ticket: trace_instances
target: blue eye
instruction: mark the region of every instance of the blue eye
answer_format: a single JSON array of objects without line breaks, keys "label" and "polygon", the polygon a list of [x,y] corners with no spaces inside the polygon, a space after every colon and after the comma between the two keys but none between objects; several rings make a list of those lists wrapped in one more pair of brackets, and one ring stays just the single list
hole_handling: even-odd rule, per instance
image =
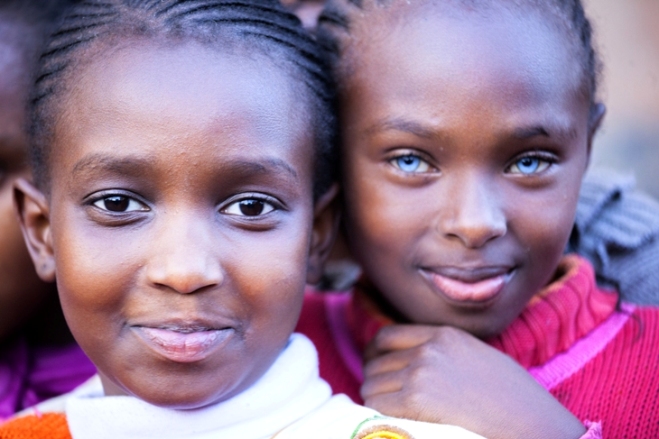
[{"label": "blue eye", "polygon": [[408,173],[421,173],[428,172],[430,168],[429,164],[418,156],[411,154],[407,154],[395,158],[391,160],[392,164],[402,171]]},{"label": "blue eye", "polygon": [[540,159],[530,157],[526,157],[521,159],[516,163],[518,168],[521,173],[526,174],[530,174],[536,172],[540,165]]},{"label": "blue eye", "polygon": [[400,157],[396,159],[398,167],[405,172],[415,172],[419,168],[421,161],[419,157],[409,155],[407,156]]},{"label": "blue eye", "polygon": [[509,169],[509,172],[516,174],[531,175],[539,173],[547,169],[551,164],[549,160],[537,157],[527,156],[528,157],[523,157],[514,162]]}]

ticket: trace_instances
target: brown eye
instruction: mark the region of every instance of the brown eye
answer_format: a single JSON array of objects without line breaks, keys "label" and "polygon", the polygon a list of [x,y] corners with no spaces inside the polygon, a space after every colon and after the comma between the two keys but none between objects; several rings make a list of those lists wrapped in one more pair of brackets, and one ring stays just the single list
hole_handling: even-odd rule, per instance
[{"label": "brown eye", "polygon": [[244,198],[246,199],[239,200],[231,204],[226,208],[222,210],[222,213],[239,216],[250,217],[257,217],[266,214],[275,210],[275,207],[270,202],[257,198]]},{"label": "brown eye", "polygon": [[122,213],[136,211],[145,211],[149,209],[145,205],[130,197],[122,195],[108,195],[94,202],[93,205],[105,211],[118,213]]},{"label": "brown eye", "polygon": [[244,215],[249,216],[255,216],[260,215],[264,211],[265,205],[264,201],[258,200],[246,200],[240,202],[239,205],[240,212]]},{"label": "brown eye", "polygon": [[114,197],[109,197],[103,200],[103,202],[105,209],[110,211],[117,212],[122,212],[126,211],[129,205],[129,200],[127,197],[117,196],[112,196]]}]

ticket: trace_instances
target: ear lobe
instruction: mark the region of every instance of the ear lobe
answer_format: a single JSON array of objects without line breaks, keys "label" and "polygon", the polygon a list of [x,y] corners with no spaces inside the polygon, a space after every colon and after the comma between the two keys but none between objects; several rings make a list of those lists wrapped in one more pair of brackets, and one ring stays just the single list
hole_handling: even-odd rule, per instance
[{"label": "ear lobe", "polygon": [[589,120],[588,145],[588,159],[590,160],[592,149],[592,144],[593,140],[603,121],[606,113],[606,106],[601,103],[596,103],[590,111]]},{"label": "ear lobe", "polygon": [[44,194],[27,180],[19,177],[14,183],[14,205],[17,212],[24,239],[38,275],[43,281],[50,282],[55,281],[55,262],[54,258],[50,225],[48,204]]},{"label": "ear lobe", "polygon": [[319,282],[322,276],[325,262],[330,253],[338,231],[340,216],[340,209],[337,195],[339,191],[338,184],[334,183],[315,203],[313,229],[309,253],[307,273],[307,283],[311,284],[315,284]]}]

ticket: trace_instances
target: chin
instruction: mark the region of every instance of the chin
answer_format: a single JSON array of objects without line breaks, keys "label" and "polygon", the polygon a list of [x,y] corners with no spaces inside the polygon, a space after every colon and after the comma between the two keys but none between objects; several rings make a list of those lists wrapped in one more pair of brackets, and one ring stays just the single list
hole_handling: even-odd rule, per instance
[{"label": "chin", "polygon": [[487,340],[498,336],[503,332],[504,332],[509,324],[508,322],[493,321],[485,319],[474,319],[478,321],[468,321],[449,323],[449,325],[457,327],[482,340]]},{"label": "chin", "polygon": [[189,389],[184,390],[184,385],[176,384],[155,392],[152,391],[147,394],[135,394],[136,397],[153,405],[164,408],[182,410],[191,410],[206,407],[230,398],[234,392],[226,393],[220,392],[212,394],[208,394],[208,388],[197,391]]}]

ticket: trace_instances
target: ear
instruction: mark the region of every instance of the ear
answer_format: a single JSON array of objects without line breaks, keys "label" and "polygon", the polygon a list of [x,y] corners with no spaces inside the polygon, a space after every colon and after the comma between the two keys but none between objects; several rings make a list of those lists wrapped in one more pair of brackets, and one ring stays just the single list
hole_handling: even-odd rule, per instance
[{"label": "ear", "polygon": [[14,205],[18,214],[23,236],[39,277],[44,281],[52,283],[55,279],[55,262],[52,243],[52,238],[49,219],[49,210],[47,200],[44,194],[26,179],[20,178],[14,181]]},{"label": "ear", "polygon": [[310,247],[307,272],[307,283],[311,284],[315,284],[319,282],[322,276],[325,262],[330,253],[337,234],[340,216],[340,210],[337,195],[339,191],[338,184],[335,183],[316,201],[314,209],[314,218],[313,229]]},{"label": "ear", "polygon": [[589,119],[588,146],[588,163],[589,163],[592,151],[592,146],[593,140],[601,125],[604,119],[606,112],[606,107],[603,103],[598,103],[593,106],[590,112]]}]

